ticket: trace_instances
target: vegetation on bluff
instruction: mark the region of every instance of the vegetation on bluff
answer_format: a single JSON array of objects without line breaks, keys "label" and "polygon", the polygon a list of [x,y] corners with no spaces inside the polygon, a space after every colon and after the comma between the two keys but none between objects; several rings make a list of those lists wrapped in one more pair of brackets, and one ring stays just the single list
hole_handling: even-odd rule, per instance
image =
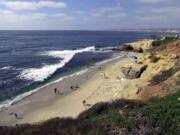
[{"label": "vegetation on bluff", "polygon": [[179,38],[175,36],[166,36],[164,37],[157,37],[156,39],[152,44],[153,47],[157,47],[158,46],[167,44],[173,41],[175,41]]},{"label": "vegetation on bluff", "polygon": [[62,119],[58,118],[52,119],[43,123],[31,125],[18,125],[14,127],[0,127],[0,134],[3,135],[46,135],[44,134],[51,135],[99,135],[130,134],[158,134],[169,135],[171,134],[176,135],[180,135],[180,92],[179,90],[177,93],[158,99],[145,103],[137,101],[127,100],[118,100],[111,103],[99,103],[94,106],[90,109],[86,111],[79,115],[77,119],[66,118]]}]

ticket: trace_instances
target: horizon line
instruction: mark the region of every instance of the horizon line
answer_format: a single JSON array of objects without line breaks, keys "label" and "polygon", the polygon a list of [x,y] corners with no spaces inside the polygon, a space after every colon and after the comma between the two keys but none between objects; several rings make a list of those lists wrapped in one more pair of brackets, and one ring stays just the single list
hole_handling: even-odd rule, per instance
[{"label": "horizon line", "polygon": [[172,28],[168,27],[170,28],[131,28],[117,29],[0,29],[0,31],[127,31],[134,30],[132,31],[143,30],[180,30],[180,26],[179,28]]}]

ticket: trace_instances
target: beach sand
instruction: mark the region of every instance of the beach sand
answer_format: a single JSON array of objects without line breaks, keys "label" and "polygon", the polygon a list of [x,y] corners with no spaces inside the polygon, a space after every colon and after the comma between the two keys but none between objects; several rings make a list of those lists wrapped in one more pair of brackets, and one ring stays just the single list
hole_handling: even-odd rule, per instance
[{"label": "beach sand", "polygon": [[[72,77],[67,78],[59,82],[50,85],[43,88],[39,91],[24,99],[13,105],[4,111],[0,112],[0,125],[12,125],[24,123],[31,123],[40,122],[51,118],[58,117],[71,117],[75,118],[83,111],[87,109],[91,106],[99,102],[110,101],[114,100],[118,98],[132,98],[136,90],[136,86],[133,84],[129,84],[128,80],[123,79],[123,80],[117,78],[117,77],[122,78],[121,68],[120,67],[125,64],[133,62],[126,58],[120,58],[110,62],[92,67],[85,73],[80,75],[76,75]],[[63,92],[63,95],[58,95],[54,93],[54,87]],[[71,90],[70,87],[71,85],[75,85],[78,84],[80,88],[76,90]],[[18,119],[11,113],[18,113]],[[86,105],[83,105],[83,100],[86,100]],[[98,69],[101,65],[102,69]]]}]

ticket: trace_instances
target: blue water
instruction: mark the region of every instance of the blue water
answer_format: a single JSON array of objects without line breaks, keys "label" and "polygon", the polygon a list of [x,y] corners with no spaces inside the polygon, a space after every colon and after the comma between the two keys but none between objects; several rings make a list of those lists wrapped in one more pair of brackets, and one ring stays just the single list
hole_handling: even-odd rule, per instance
[{"label": "blue water", "polygon": [[111,58],[115,56],[113,52],[109,52],[97,51],[98,48],[113,47],[118,46],[124,43],[131,42],[139,39],[148,38],[153,34],[160,35],[165,33],[126,32],[110,31],[0,31],[0,103],[8,99],[12,99],[16,96],[23,93],[27,92],[40,86],[48,83],[54,80],[66,75],[82,69],[94,63],[99,62],[103,60]]}]

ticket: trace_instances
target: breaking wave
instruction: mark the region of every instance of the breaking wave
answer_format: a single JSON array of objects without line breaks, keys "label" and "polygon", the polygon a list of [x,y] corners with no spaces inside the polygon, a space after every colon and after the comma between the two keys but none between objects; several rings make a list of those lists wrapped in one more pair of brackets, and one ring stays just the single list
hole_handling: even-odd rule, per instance
[{"label": "breaking wave", "polygon": [[93,46],[91,47],[89,47],[76,50],[70,50],[54,51],[48,51],[41,54],[42,55],[51,56],[49,57],[60,58],[59,63],[50,65],[46,65],[40,68],[31,68],[23,70],[19,76],[21,79],[32,80],[37,82],[37,81],[41,82],[43,81],[53,74],[59,69],[65,66],[68,62],[72,60],[72,59],[76,54],[86,52],[95,51],[95,47]]}]

